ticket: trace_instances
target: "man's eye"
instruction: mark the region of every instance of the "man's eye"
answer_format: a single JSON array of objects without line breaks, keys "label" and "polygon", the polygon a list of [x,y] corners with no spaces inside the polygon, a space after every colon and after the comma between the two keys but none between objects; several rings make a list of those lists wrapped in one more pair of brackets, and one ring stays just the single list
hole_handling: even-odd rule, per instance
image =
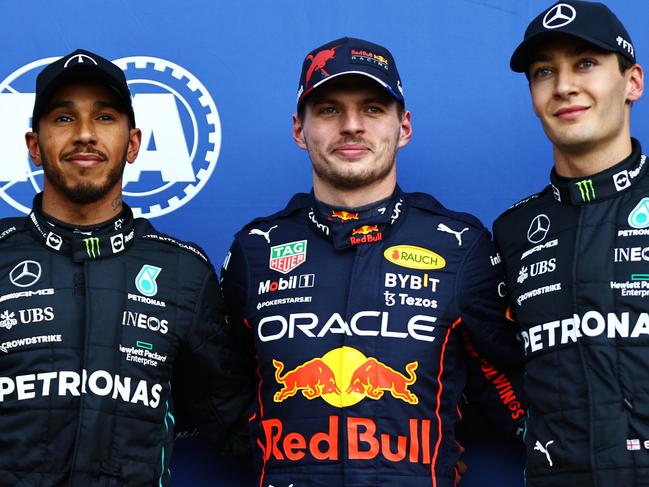
[{"label": "man's eye", "polygon": [[584,59],[579,62],[579,67],[583,69],[587,69],[592,68],[595,64],[595,62],[591,59]]},{"label": "man's eye", "polygon": [[320,113],[323,114],[329,114],[336,113],[336,109],[333,107],[324,107],[320,109]]},{"label": "man's eye", "polygon": [[370,113],[381,113],[385,110],[382,107],[378,106],[371,106],[366,110]]},{"label": "man's eye", "polygon": [[102,114],[98,116],[97,119],[103,121],[111,121],[115,119],[115,117],[110,114]]},{"label": "man's eye", "polygon": [[533,77],[537,79],[541,78],[545,78],[551,75],[552,74],[552,70],[550,68],[546,67],[542,67],[535,69],[533,73]]},{"label": "man's eye", "polygon": [[66,115],[60,115],[55,118],[55,122],[60,123],[64,123],[71,122],[72,120],[72,118],[70,116]]}]

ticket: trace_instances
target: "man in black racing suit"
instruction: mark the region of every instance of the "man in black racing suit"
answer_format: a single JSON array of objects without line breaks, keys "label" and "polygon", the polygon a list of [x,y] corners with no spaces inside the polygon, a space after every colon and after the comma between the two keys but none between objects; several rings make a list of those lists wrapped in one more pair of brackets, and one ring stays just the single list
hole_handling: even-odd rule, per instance
[{"label": "man in black racing suit", "polygon": [[554,163],[548,187],[507,210],[494,224],[495,239],[506,267],[511,302],[526,350],[525,387],[530,403],[525,439],[527,451],[527,485],[531,487],[630,487],[649,486],[649,245],[649,181],[646,158],[638,142],[630,136],[630,107],[643,93],[643,71],[635,62],[635,51],[628,34],[616,16],[603,4],[564,0],[541,13],[528,27],[523,41],[511,58],[511,69],[528,75],[534,109],[554,147]]},{"label": "man in black racing suit", "polygon": [[136,160],[140,142],[124,74],[117,66],[91,52],[79,50],[49,65],[38,76],[32,131],[25,136],[33,163],[44,168],[44,191],[36,196],[30,217],[0,220],[0,442],[0,486],[169,486],[169,466],[175,430],[199,427],[215,442],[223,442],[246,408],[246,376],[241,374],[237,355],[223,318],[223,302],[212,265],[199,248],[157,232],[146,219],[136,218],[121,198],[124,163]]},{"label": "man in black racing suit", "polygon": [[304,59],[293,132],[297,146],[308,150],[313,169],[313,193],[295,195],[284,210],[246,225],[236,236],[223,268],[222,281],[229,314],[245,333],[242,339],[253,344],[257,365],[258,402],[251,424],[259,486],[452,487],[456,480],[455,466],[460,453],[454,430],[460,416],[458,404],[464,388],[467,363],[464,334],[468,335],[475,358],[485,353],[497,366],[484,366],[482,373],[491,386],[494,413],[507,417],[511,427],[524,413],[523,404],[502,368],[520,364],[523,355],[511,324],[505,321],[502,267],[486,229],[472,216],[447,210],[429,195],[403,192],[396,184],[396,151],[409,142],[412,130],[394,60],[386,48],[358,39],[342,38],[315,49]]}]

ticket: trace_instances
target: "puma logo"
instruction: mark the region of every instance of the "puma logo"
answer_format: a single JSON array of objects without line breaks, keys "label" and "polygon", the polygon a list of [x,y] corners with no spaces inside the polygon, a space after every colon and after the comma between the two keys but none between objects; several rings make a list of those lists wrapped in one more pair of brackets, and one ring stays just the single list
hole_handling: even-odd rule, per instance
[{"label": "puma logo", "polygon": [[263,236],[266,240],[269,245],[270,243],[270,232],[278,226],[279,225],[274,225],[266,231],[265,232],[259,229],[254,228],[250,230],[249,235],[258,235]]},{"label": "puma logo", "polygon": [[450,228],[446,225],[442,223],[439,223],[436,230],[452,234],[457,238],[459,246],[462,246],[462,241],[461,234],[470,229],[467,227],[464,228],[460,231],[455,231]]},{"label": "puma logo", "polygon": [[544,453],[548,461],[550,467],[552,467],[553,463],[550,455],[548,450],[547,447],[555,442],[552,440],[546,443],[545,446],[539,441],[537,439],[534,449],[539,451],[542,453]]}]

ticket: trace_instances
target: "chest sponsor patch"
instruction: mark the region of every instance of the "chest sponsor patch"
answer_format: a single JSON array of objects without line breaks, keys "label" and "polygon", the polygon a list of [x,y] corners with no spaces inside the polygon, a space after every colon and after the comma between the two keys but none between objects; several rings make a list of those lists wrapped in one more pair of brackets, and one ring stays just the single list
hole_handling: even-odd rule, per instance
[{"label": "chest sponsor patch", "polygon": [[307,240],[302,240],[274,246],[270,248],[269,268],[285,274],[290,272],[306,261],[307,251]]},{"label": "chest sponsor patch", "polygon": [[445,259],[440,255],[430,250],[421,247],[409,245],[398,245],[387,248],[384,252],[385,259],[392,263],[402,267],[425,270],[443,269],[446,265]]}]

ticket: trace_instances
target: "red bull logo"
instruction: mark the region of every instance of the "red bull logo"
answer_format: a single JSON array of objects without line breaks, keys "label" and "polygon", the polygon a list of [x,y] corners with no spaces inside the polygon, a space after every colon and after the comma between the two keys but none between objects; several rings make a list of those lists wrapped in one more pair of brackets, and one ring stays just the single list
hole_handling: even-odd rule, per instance
[{"label": "red bull logo", "polygon": [[370,358],[363,364],[354,371],[350,384],[346,391],[347,393],[354,392],[362,394],[372,399],[378,400],[383,396],[385,391],[391,392],[392,397],[400,399],[411,404],[418,404],[418,397],[409,390],[408,386],[414,384],[416,377],[415,371],[419,363],[415,361],[406,365],[407,377],[373,358]]},{"label": "red bull logo", "polygon": [[[392,462],[407,461],[411,463],[431,464],[431,420],[414,418],[408,419],[403,431],[399,434],[378,431],[377,423],[372,418],[356,417],[344,418],[342,428],[347,441],[340,441],[341,419],[337,416],[328,416],[328,429],[308,436],[296,431],[286,431],[282,419],[268,419],[260,421],[263,435],[259,442],[263,452],[264,460],[291,461],[302,460],[306,457],[312,460],[325,461],[338,461],[342,458],[353,460],[371,460],[380,457]],[[399,445],[395,452],[394,445]]]},{"label": "red bull logo", "polygon": [[359,228],[356,228],[352,230],[352,235],[367,235],[374,232],[378,232],[378,225],[364,225]]},{"label": "red bull logo", "polygon": [[325,49],[320,51],[314,55],[309,54],[306,59],[311,61],[311,63],[305,77],[305,85],[309,87],[309,82],[311,77],[316,71],[320,71],[324,77],[328,77],[331,75],[324,69],[328,61],[335,57],[335,50],[340,46],[336,46],[330,49]]},{"label": "red bull logo", "polygon": [[340,394],[340,390],[336,384],[335,376],[329,366],[322,359],[318,358],[309,361],[288,372],[282,376],[281,374],[284,368],[284,363],[273,359],[273,364],[276,368],[275,377],[276,381],[285,387],[274,395],[274,402],[281,402],[294,395],[300,390],[306,399],[313,399],[324,394],[335,393]]},{"label": "red bull logo", "polygon": [[358,228],[354,228],[350,237],[350,245],[356,245],[364,243],[371,243],[378,242],[382,240],[382,232],[379,231],[378,225],[364,225]]},{"label": "red bull logo", "polygon": [[274,402],[281,402],[301,391],[304,397],[310,400],[320,397],[334,407],[346,407],[357,403],[365,398],[379,400],[387,393],[392,397],[413,405],[418,404],[419,398],[409,389],[417,380],[416,370],[419,362],[415,361],[406,364],[406,374],[401,373],[375,358],[369,358],[356,349],[349,347],[343,347],[330,351],[321,358],[315,358],[283,374],[284,364],[277,360],[272,360],[275,367],[275,379],[283,388],[274,394]]},{"label": "red bull logo", "polygon": [[352,220],[358,220],[359,218],[359,214],[357,213],[348,212],[343,210],[339,211],[332,210],[332,214],[330,218],[331,219],[335,219],[333,218],[339,219],[339,220],[344,222]]}]

